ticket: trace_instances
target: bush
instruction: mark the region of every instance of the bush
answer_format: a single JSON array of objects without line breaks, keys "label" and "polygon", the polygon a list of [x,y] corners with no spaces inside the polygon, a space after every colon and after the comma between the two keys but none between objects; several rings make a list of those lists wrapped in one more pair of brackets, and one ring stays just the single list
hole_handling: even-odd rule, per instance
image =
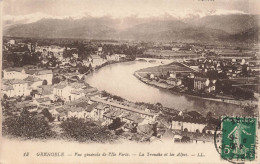
[{"label": "bush", "polygon": [[190,142],[190,137],[186,136],[183,136],[181,140],[181,142],[186,142],[184,143]]},{"label": "bush", "polygon": [[34,116],[27,113],[21,113],[21,115],[19,116],[12,116],[5,119],[3,123],[3,134],[11,135],[19,137],[26,137],[27,139],[36,138],[47,138],[53,136],[54,134],[51,130],[51,128],[47,121],[43,118],[45,117],[39,117],[36,115]]},{"label": "bush", "polygon": [[87,141],[102,142],[107,142],[112,140],[113,139],[113,135],[108,131],[107,127],[103,127],[96,124],[92,122],[86,121],[84,119],[80,119],[74,117],[62,122],[61,125],[60,125],[66,137],[73,138],[81,142]]}]

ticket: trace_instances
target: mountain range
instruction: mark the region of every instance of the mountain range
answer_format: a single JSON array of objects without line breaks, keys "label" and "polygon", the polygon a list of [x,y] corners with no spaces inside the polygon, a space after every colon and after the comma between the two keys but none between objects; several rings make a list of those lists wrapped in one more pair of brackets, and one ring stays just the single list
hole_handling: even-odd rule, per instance
[{"label": "mountain range", "polygon": [[259,37],[259,15],[241,14],[228,14],[224,15],[210,15],[203,17],[193,17],[182,19],[178,19],[174,17],[167,15],[160,17],[138,18],[140,17],[133,16],[122,18],[112,18],[108,16],[100,17],[96,17],[88,16],[77,19],[69,18],[58,19],[50,18],[45,18],[29,23],[24,23],[20,22],[4,26],[4,36],[20,37],[65,38],[103,39],[124,39],[131,40],[154,41],[178,41],[201,42],[216,41],[249,42],[257,42]]}]

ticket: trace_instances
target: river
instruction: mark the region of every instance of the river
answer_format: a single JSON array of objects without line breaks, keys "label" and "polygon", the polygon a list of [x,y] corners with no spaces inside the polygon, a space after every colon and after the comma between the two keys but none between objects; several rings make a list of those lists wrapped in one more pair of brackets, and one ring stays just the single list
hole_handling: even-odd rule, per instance
[{"label": "river", "polygon": [[133,61],[129,62],[126,62],[108,65],[100,69],[95,71],[87,76],[86,80],[90,85],[99,89],[100,90],[104,90],[110,93],[124,98],[131,101],[136,102],[160,103],[164,106],[175,109],[185,111],[197,111],[204,115],[206,115],[210,110],[215,116],[228,115],[251,115],[253,112],[245,111],[236,105],[219,102],[211,101],[185,95],[171,93],[164,89],[159,89],[148,85],[142,82],[136,78],[133,74],[136,71],[143,68],[155,66],[162,64],[160,63],[152,63],[140,61]]}]

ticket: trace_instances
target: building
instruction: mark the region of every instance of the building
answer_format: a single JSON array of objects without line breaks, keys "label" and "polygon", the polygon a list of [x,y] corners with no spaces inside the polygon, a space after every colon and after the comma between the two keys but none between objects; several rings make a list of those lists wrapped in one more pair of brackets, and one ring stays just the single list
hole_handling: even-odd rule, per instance
[{"label": "building", "polygon": [[24,80],[18,79],[11,79],[9,80],[3,80],[3,90],[2,88],[3,95],[5,94],[9,97],[22,96],[26,96],[30,95],[31,90],[28,86],[28,82]]},{"label": "building", "polygon": [[169,71],[168,74],[169,74],[169,78],[176,78],[176,72],[173,71]]},{"label": "building", "polygon": [[34,104],[35,104],[39,107],[41,105],[45,107],[49,107],[51,105],[52,101],[49,97],[45,97],[36,99],[33,100]]},{"label": "building", "polygon": [[3,70],[3,79],[15,79],[13,78],[20,79],[24,79],[29,76],[28,75],[27,73],[26,75],[25,69],[22,67],[16,67],[12,68],[8,68]]},{"label": "building", "polygon": [[15,45],[15,40],[11,40],[9,41],[10,45]]},{"label": "building", "polygon": [[[46,80],[47,84],[52,84],[52,82],[53,74],[51,70],[46,70],[34,68],[30,68],[29,66],[25,67],[21,67],[9,68],[3,70],[3,79],[25,79],[29,76],[33,76],[33,77],[38,78],[44,81]],[[29,78],[30,79],[32,80],[32,77]]]},{"label": "building", "polygon": [[94,67],[99,66],[107,62],[107,60],[100,57],[101,56],[95,55],[91,55],[89,59],[89,60],[91,63],[92,67],[96,68]]},{"label": "building", "polygon": [[32,76],[28,76],[28,77],[24,79],[24,80],[28,82],[28,84],[32,89],[36,89],[40,86],[42,86],[43,82],[43,80],[37,77]]},{"label": "building", "polygon": [[120,61],[125,59],[126,57],[126,55],[124,54],[114,54],[112,55],[107,55],[106,57],[108,61]]},{"label": "building", "polygon": [[210,93],[215,91],[216,89],[216,80],[209,80],[209,78],[195,77],[194,80],[194,90],[196,90]]},{"label": "building", "polygon": [[73,89],[72,87],[67,85],[68,84],[58,84],[54,86],[53,93],[57,100],[59,98],[63,100],[64,101],[71,101],[71,97],[70,93]]},{"label": "building", "polygon": [[21,113],[22,111],[23,110],[28,110],[29,112],[33,112],[37,111],[37,105],[32,102],[34,101],[30,100],[25,100],[27,101],[18,102],[15,104],[15,108],[19,110]]},{"label": "building", "polygon": [[73,101],[85,96],[85,90],[84,92],[86,85],[82,83],[78,83],[77,82],[73,83],[60,83],[54,86],[53,93],[56,99],[60,98],[61,99],[66,102],[68,102]]},{"label": "building", "polygon": [[44,80],[42,81],[46,81],[48,85],[49,84],[52,84],[53,74],[51,70],[37,70],[33,75],[38,78]]},{"label": "building", "polygon": [[119,61],[120,58],[119,55],[115,54],[111,55],[107,55],[106,57],[108,61]]},{"label": "building", "polygon": [[52,85],[41,85],[43,86],[39,86],[37,90],[39,92],[35,93],[34,97],[37,99],[39,98],[43,98],[47,97],[51,99],[53,102],[55,99],[55,97],[53,92],[54,88]]},{"label": "building", "polygon": [[202,132],[206,125],[206,119],[202,117],[196,117],[188,115],[179,114],[179,115],[172,118],[171,129],[184,131],[187,132],[191,132],[202,133]]},{"label": "building", "polygon": [[81,118],[86,118],[87,113],[84,108],[80,107],[70,107],[68,113],[68,118],[72,117]]},{"label": "building", "polygon": [[86,109],[86,113],[87,112],[86,118],[90,118],[96,120],[98,118],[98,114],[96,108],[98,104],[99,103],[94,103],[90,104]]},{"label": "building", "polygon": [[130,112],[131,114],[135,114],[139,116],[145,120],[145,122],[150,123],[154,122],[157,115],[153,113],[148,112],[143,110],[130,107],[126,106],[116,103],[107,101],[93,97],[92,96],[91,101],[94,102],[100,103],[109,107],[109,109],[116,110],[118,110],[126,112]]},{"label": "building", "polygon": [[2,96],[5,95],[9,97],[14,97],[15,96],[14,87],[13,89],[12,85],[2,85]]}]

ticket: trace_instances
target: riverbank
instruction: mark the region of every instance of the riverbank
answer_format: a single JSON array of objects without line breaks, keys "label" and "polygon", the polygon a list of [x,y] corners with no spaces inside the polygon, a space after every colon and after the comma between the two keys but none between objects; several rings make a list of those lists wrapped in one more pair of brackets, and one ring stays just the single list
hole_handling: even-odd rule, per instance
[{"label": "riverbank", "polygon": [[199,98],[200,99],[212,101],[225,103],[232,104],[240,106],[254,106],[258,105],[258,103],[257,101],[243,100],[233,100],[229,99],[211,98],[203,97],[189,94],[184,92],[180,92],[172,90],[169,89],[172,89],[172,86],[170,85],[165,84],[153,81],[151,81],[148,79],[141,76],[138,72],[134,72],[134,76],[138,79],[144,83],[160,89],[164,89],[172,91],[171,92],[175,94],[179,94],[195,98]]}]

